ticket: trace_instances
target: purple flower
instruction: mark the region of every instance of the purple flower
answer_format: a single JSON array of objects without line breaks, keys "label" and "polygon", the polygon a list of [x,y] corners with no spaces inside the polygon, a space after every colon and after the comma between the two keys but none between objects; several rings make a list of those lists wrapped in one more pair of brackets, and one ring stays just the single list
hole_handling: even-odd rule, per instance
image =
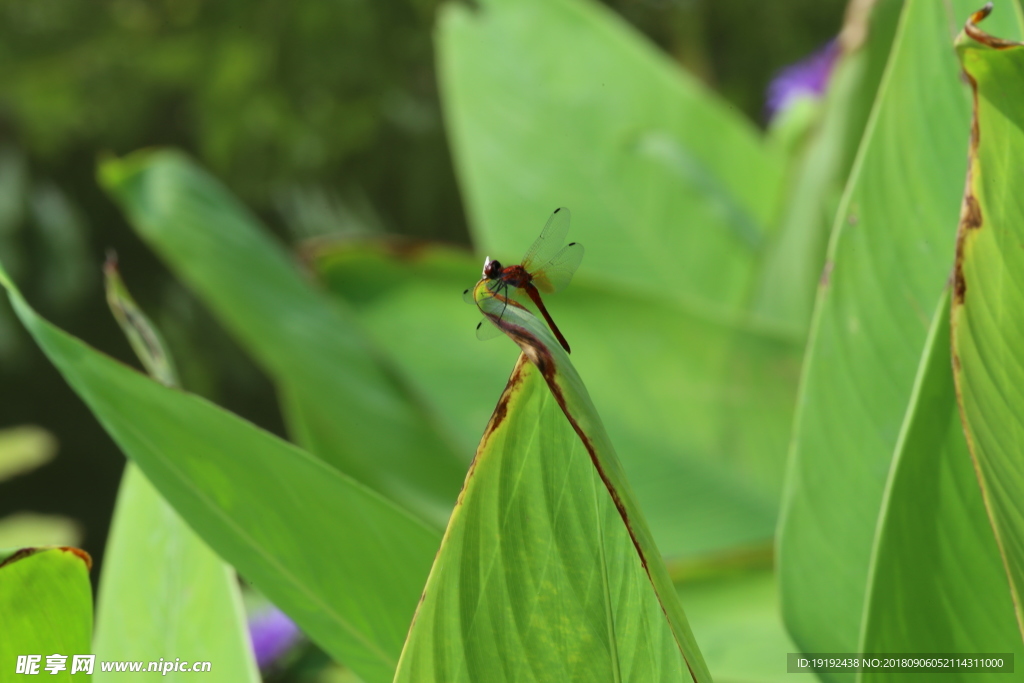
[{"label": "purple flower", "polygon": [[820,49],[801,61],[784,68],[779,71],[768,86],[766,107],[769,119],[774,118],[800,97],[820,98],[825,91],[832,69],[840,53],[840,47],[837,40],[833,39]]},{"label": "purple flower", "polygon": [[297,626],[282,612],[272,606],[250,616],[248,623],[251,641],[259,668],[264,669],[288,651],[299,640],[301,633]]}]

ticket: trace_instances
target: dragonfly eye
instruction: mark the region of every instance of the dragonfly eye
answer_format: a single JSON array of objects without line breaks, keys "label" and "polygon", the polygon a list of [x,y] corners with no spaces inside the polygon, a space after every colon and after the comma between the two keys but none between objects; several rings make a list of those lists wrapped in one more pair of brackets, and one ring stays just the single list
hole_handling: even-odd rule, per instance
[{"label": "dragonfly eye", "polygon": [[496,278],[502,269],[501,263],[495,260],[490,260],[488,257],[484,264],[483,273],[484,278],[492,279]]}]

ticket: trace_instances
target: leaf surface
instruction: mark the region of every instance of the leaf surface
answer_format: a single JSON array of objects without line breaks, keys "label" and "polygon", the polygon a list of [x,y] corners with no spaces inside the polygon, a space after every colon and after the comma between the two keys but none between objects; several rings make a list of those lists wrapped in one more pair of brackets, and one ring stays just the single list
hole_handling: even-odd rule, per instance
[{"label": "leaf surface", "polygon": [[586,233],[576,233],[588,249],[580,274],[596,275],[626,289],[653,290],[719,316],[736,319],[746,307],[757,263],[776,211],[782,184],[783,158],[760,140],[753,126],[599,4],[574,0],[485,0],[474,9],[454,2],[443,7],[439,22],[439,68],[445,114],[476,243],[483,253],[518,258],[535,235],[536,214],[567,205]]},{"label": "leaf surface", "polygon": [[392,680],[401,646],[439,539],[437,532],[378,494],[297,447],[280,440],[199,397],[160,384],[98,352],[40,318],[0,270],[0,285],[5,286],[17,315],[46,354],[127,455],[137,462],[149,479],[204,541],[291,617],[325,651],[357,672],[368,683],[383,683]]},{"label": "leaf surface", "polygon": [[[254,660],[235,570],[218,557],[168,504],[134,463],[128,462],[123,476],[105,553],[97,609],[96,633],[93,648],[100,661],[150,661],[180,659],[186,662],[211,662],[211,670],[203,675],[210,681],[259,683],[260,679]],[[149,374],[169,387],[179,384],[172,359],[155,326],[136,304],[111,260],[104,269],[108,302],[118,322]],[[171,672],[164,675],[165,680],[180,681],[193,677],[193,672]],[[93,679],[116,681],[123,673],[96,671]]]},{"label": "leaf surface", "polygon": [[[661,550],[669,557],[692,557],[767,541],[772,537],[799,352],[787,343],[680,313],[679,308],[661,298],[611,294],[587,281],[574,281],[565,292],[545,299],[547,307],[573,347],[573,363],[588,379],[588,389],[597,404],[608,407],[603,418]],[[461,250],[432,245],[371,241],[341,241],[315,248],[310,259],[329,289],[348,300],[377,343],[389,351],[415,388],[467,451],[474,449],[495,397],[508,379],[501,369],[515,360],[514,347],[494,341],[479,343],[472,330],[480,315],[458,295],[480,271],[480,263]],[[702,517],[700,525],[679,525],[679,518]]]},{"label": "leaf surface", "polygon": [[[955,229],[962,192],[970,101],[951,47],[951,30],[976,8],[971,0],[946,2],[906,1],[881,86],[835,222],[826,267],[828,275],[820,291],[802,379],[778,548],[783,602],[787,625],[803,652],[857,652],[871,556],[887,476],[934,311],[951,273]],[[1005,3],[999,27],[1010,34],[1021,33],[1012,3]]]},{"label": "leaf surface", "polygon": [[[941,298],[922,358],[885,491],[871,567],[859,652],[974,653],[1013,653],[1018,663],[1024,655],[1024,647],[1017,629],[1009,587],[993,532],[988,521],[957,409],[950,354],[949,296]],[[967,670],[942,675],[942,680],[1004,680],[1006,674]],[[861,673],[861,681],[906,681],[907,672],[878,671]]]},{"label": "leaf surface", "polygon": [[[599,4],[574,0],[487,0],[472,8],[454,2],[442,9],[438,34],[439,73],[450,138],[478,252],[514,264],[536,235],[545,216],[557,205],[573,209],[572,240],[583,242],[588,252],[570,289],[548,308],[574,349],[574,358],[595,397],[607,406],[608,428],[628,458],[626,464],[664,552],[674,556],[701,554],[768,539],[774,529],[803,336],[788,307],[755,306],[782,199],[784,159],[777,147],[765,144],[751,125]],[[707,506],[708,532],[680,531],[673,521],[687,501]],[[806,278],[781,279],[775,286],[801,288],[779,296],[809,301]],[[627,383],[637,390],[626,399],[619,389]]]},{"label": "leaf surface", "polygon": [[[45,675],[48,681],[69,681],[81,679],[81,674],[71,675],[73,655],[91,654],[90,641],[92,626],[92,599],[89,579],[90,557],[83,551],[72,548],[27,548],[15,551],[0,551],[0,643],[0,668],[9,679],[17,678],[16,672],[19,655],[39,655],[37,674]],[[53,673],[46,670],[48,655],[65,655],[64,669]]]},{"label": "leaf surface", "polygon": [[403,655],[396,681],[494,681],[711,680],[665,567],[594,406],[578,374],[546,326],[526,311],[479,294],[487,289],[483,280],[476,289],[478,306],[522,347],[523,352],[487,427],[431,574]]},{"label": "leaf surface", "polygon": [[1024,630],[1021,596],[1024,591],[1024,417],[1021,410],[1024,400],[1024,199],[1020,182],[1024,169],[1024,99],[1019,86],[1024,78],[1024,46],[993,36],[1020,36],[1007,32],[993,20],[985,23],[992,36],[971,23],[985,17],[981,12],[970,21],[957,43],[959,57],[974,89],[974,117],[968,174],[958,240],[952,320],[956,381],[964,423],[986,503],[1010,580],[1018,622]]},{"label": "leaf surface", "polygon": [[143,151],[122,159],[106,161],[101,168],[100,179],[140,234],[216,314],[279,385],[294,435],[305,447],[339,469],[441,527],[449,512],[465,469],[448,440],[437,430],[382,357],[372,348],[347,310],[312,287],[258,223],[220,184],[177,151]]},{"label": "leaf surface", "polygon": [[[774,320],[801,337],[805,336],[810,323],[818,281],[822,273],[832,221],[859,142],[863,134],[892,42],[902,0],[881,0],[850,6],[842,29],[834,41],[839,54],[828,78],[828,88],[819,105],[820,113],[812,117],[803,140],[798,143],[786,176],[786,192],[778,227],[773,233],[760,269],[751,306],[755,317]],[[788,112],[784,111],[768,132],[775,141],[786,128]]]}]

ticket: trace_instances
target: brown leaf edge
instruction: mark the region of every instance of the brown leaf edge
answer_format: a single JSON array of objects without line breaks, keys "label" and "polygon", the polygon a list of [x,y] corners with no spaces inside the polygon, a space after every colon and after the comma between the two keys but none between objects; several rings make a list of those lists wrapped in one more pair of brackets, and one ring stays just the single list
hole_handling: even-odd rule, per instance
[{"label": "brown leaf edge", "polygon": [[88,552],[78,548],[67,546],[38,546],[36,547],[27,547],[15,550],[1,560],[0,561],[0,569],[15,562],[25,559],[36,554],[50,550],[59,550],[77,556],[85,565],[88,572],[92,567],[92,559]]},{"label": "brown leaf edge", "polygon": [[[482,311],[485,315],[518,345],[522,351],[492,414],[470,466],[455,506],[456,510],[461,506],[469,483],[474,475],[480,453],[493,434],[507,417],[508,405],[515,390],[523,383],[524,364],[529,361],[539,370],[553,396],[586,449],[627,530],[666,620],[669,624],[673,623],[652,575],[647,555],[644,551],[632,526],[631,519],[624,502],[605,471],[591,442],[569,409],[561,388],[555,380],[556,364],[551,352],[543,342],[535,337],[525,328],[510,321]],[[674,628],[670,628],[675,642],[686,665],[692,681],[700,681]],[[437,565],[436,560],[446,545],[448,534],[446,529],[425,585],[430,585],[430,579]],[[409,627],[409,635],[416,623],[426,592],[426,587],[421,595]],[[509,304],[527,310],[515,301],[507,300]],[[404,646],[399,662],[406,654]]]},{"label": "brown leaf edge", "polygon": [[[556,362],[547,346],[524,328],[506,320],[494,321],[523,350],[506,392],[510,390],[525,358],[539,370],[553,396],[587,451],[593,465],[610,496],[627,530],[666,620],[669,624],[673,623],[651,571],[649,560],[635,532],[629,512],[617,489],[611,481],[590,439],[570,410],[561,388],[556,381]],[[700,680],[691,663],[675,629],[670,629],[693,682]],[[492,431],[489,424],[488,432]]]},{"label": "brown leaf edge", "polygon": [[[983,475],[965,410],[961,385],[962,379],[961,362],[956,341],[959,317],[966,301],[967,285],[963,271],[964,255],[968,244],[982,227],[984,220],[974,184],[974,170],[977,163],[980,143],[980,132],[977,82],[965,67],[963,74],[971,86],[972,96],[972,117],[968,153],[968,167],[957,233],[950,320],[951,358],[957,402],[962,426],[975,473],[981,490],[983,502],[1006,573],[1015,615],[1020,633],[1024,638],[1024,607],[1013,579],[1009,560],[991,502],[991,497]],[[988,2],[985,6],[971,15],[965,23],[963,33],[976,42],[989,48],[999,50],[1024,47],[1024,43],[998,38],[981,30],[977,24],[988,16],[993,10],[993,2]]]}]

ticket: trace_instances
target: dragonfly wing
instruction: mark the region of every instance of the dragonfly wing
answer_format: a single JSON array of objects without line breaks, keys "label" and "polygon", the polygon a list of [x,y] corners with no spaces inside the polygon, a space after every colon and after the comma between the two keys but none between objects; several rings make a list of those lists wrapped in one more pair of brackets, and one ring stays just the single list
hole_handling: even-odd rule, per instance
[{"label": "dragonfly wing", "polygon": [[498,337],[501,333],[501,329],[487,318],[485,317],[477,324],[476,335],[479,340],[484,341]]},{"label": "dragonfly wing", "polygon": [[[481,299],[500,297],[519,299],[522,295],[517,288],[511,288],[499,279],[487,283],[486,290],[480,293]],[[501,329],[486,316],[476,325],[476,337],[481,340],[488,340],[501,335]],[[464,291],[463,298],[467,303],[478,304],[473,294],[478,285]]]},{"label": "dragonfly wing", "polygon": [[584,254],[584,248],[582,244],[574,242],[564,247],[546,263],[532,273],[533,282],[537,289],[546,294],[556,293],[567,287],[580,264]]},{"label": "dragonfly wing", "polygon": [[549,218],[540,235],[531,246],[524,257],[522,263],[523,267],[529,272],[533,272],[535,268],[550,261],[560,250],[568,233],[571,216],[569,209],[561,207],[555,210]]},{"label": "dragonfly wing", "polygon": [[[493,297],[499,294],[503,295],[507,294],[504,290],[508,289],[507,285],[500,280],[488,280],[486,284],[486,291],[481,293],[481,298],[488,298]],[[479,282],[475,285],[465,290],[462,295],[464,302],[471,304],[476,304],[475,292],[480,284]]]}]

